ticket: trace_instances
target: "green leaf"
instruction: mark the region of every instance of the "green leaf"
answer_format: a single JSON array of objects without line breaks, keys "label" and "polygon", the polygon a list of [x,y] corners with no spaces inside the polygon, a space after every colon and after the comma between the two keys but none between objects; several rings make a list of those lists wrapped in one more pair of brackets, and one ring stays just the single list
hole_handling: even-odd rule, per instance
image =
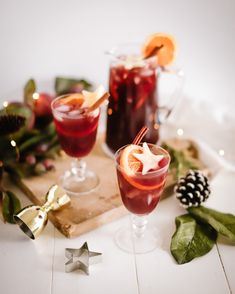
[{"label": "green leaf", "polygon": [[32,150],[30,149],[34,147],[34,146],[47,138],[47,135],[42,134],[35,136],[34,136],[26,140],[21,144],[19,148],[20,152],[23,152],[27,150]]},{"label": "green leaf", "polygon": [[5,191],[7,192],[3,192],[2,212],[5,221],[9,223],[15,223],[13,216],[15,214],[21,209],[21,205],[19,200],[15,195],[15,194],[10,191]]},{"label": "green leaf", "polygon": [[31,150],[39,143],[44,141],[48,141],[50,142],[52,140],[56,133],[55,131],[55,127],[53,123],[51,123],[44,129],[43,133],[39,133],[38,135],[33,135],[35,136],[30,137],[23,142],[19,146],[19,151],[22,153],[26,151]]},{"label": "green leaf", "polygon": [[19,178],[25,178],[33,175],[34,173],[34,166],[32,165],[30,165],[24,162],[9,162],[4,165],[4,166],[7,173],[14,179],[15,176]]},{"label": "green leaf", "polygon": [[54,145],[50,147],[46,153],[45,151],[45,157],[48,158],[55,159],[59,156],[59,152],[61,149],[61,147],[59,143],[55,143],[57,144],[52,144]]},{"label": "green leaf", "polygon": [[231,241],[235,242],[235,216],[231,214],[218,212],[218,211],[201,206],[199,207],[193,207],[188,209],[189,213],[197,219],[205,223],[209,224],[219,233],[230,239]]},{"label": "green leaf", "polygon": [[197,257],[203,256],[210,251],[213,247],[216,241],[217,237],[217,232],[209,225],[197,223],[195,219],[188,214],[177,216],[176,221],[176,231],[172,237],[171,245],[170,249],[173,256],[178,263],[179,264],[183,264],[188,262]]},{"label": "green leaf", "polygon": [[92,85],[87,81],[83,79],[74,79],[62,77],[56,77],[55,84],[55,90],[57,95],[61,95],[63,94],[70,93],[72,87],[78,84],[82,86],[84,88],[82,89],[88,90],[90,89]]},{"label": "green leaf", "polygon": [[33,106],[33,93],[36,92],[36,84],[34,80],[32,79],[30,79],[26,84],[24,88],[24,102],[29,105],[32,106]]},{"label": "green leaf", "polygon": [[170,167],[169,166],[170,171],[174,176],[176,181],[182,176],[184,176],[189,169],[197,169],[200,167],[198,166],[197,166],[195,162],[192,161],[192,157],[191,159],[185,155],[183,151],[180,151],[173,148],[167,144],[165,143],[161,146],[169,152],[171,158]]}]

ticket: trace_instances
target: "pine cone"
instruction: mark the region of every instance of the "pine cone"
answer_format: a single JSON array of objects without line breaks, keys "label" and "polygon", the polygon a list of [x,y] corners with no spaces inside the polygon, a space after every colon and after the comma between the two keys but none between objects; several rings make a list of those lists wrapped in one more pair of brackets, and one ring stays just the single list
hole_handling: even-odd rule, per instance
[{"label": "pine cone", "polygon": [[189,170],[185,177],[180,178],[177,185],[176,184],[175,190],[177,199],[180,201],[182,206],[186,208],[193,206],[200,206],[201,203],[208,199],[210,192],[210,190],[207,177],[200,171],[197,171]]},{"label": "pine cone", "polygon": [[0,116],[0,136],[8,135],[17,132],[25,123],[25,117],[21,116],[22,115],[9,114],[5,114]]}]

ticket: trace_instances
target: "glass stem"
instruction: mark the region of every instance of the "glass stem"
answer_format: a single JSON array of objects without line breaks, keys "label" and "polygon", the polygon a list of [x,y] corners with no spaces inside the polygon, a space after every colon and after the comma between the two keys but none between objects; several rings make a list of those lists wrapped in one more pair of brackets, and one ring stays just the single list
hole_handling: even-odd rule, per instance
[{"label": "glass stem", "polygon": [[84,181],[85,177],[86,167],[86,163],[83,159],[77,158],[73,160],[71,164],[71,172],[75,177],[76,175],[76,177],[78,181]]},{"label": "glass stem", "polygon": [[146,216],[144,216],[132,215],[132,226],[134,234],[137,238],[139,238],[143,237],[145,232],[148,221]]}]

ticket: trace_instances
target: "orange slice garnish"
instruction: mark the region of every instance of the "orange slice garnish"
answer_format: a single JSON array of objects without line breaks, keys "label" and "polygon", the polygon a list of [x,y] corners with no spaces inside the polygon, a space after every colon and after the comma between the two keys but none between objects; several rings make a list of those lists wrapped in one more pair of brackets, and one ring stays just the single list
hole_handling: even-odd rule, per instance
[{"label": "orange slice garnish", "polygon": [[144,58],[147,58],[156,55],[158,59],[158,64],[161,66],[165,66],[169,64],[174,60],[176,49],[176,43],[173,37],[167,34],[159,33],[155,33],[147,38],[142,48],[142,53]]},{"label": "orange slice garnish", "polygon": [[61,104],[65,104],[74,105],[77,107],[83,106],[82,105],[84,102],[84,96],[82,94],[76,93],[75,94],[71,94],[62,99],[61,100]]},{"label": "orange slice garnish", "polygon": [[135,176],[136,172],[140,173],[142,170],[142,163],[132,154],[140,153],[138,154],[143,153],[143,149],[142,147],[137,145],[131,144],[132,145],[128,145],[124,150],[123,148],[120,158],[120,166],[122,170],[122,174],[125,179],[133,186],[141,190],[153,190],[159,188],[164,185],[165,181],[158,183],[154,185],[143,185],[138,182]]},{"label": "orange slice garnish", "polygon": [[94,92],[86,91],[88,90],[83,90],[82,93],[84,97],[85,101],[84,103],[84,107],[90,107],[96,103],[106,92],[103,86],[104,85],[99,85]]},{"label": "orange slice garnish", "polygon": [[137,145],[131,144],[133,145],[129,145],[122,151],[120,159],[120,165],[127,175],[131,176],[135,175],[136,172],[141,172],[142,168],[142,165],[140,161],[136,159],[133,155],[133,153],[142,153],[142,147]]}]

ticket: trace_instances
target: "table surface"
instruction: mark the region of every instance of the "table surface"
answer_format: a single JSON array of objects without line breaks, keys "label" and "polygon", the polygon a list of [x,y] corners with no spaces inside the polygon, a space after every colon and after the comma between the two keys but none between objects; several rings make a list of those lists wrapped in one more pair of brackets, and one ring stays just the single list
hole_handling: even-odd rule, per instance
[{"label": "table surface", "polygon": [[[134,293],[142,294],[161,293],[205,293],[235,293],[235,247],[220,238],[217,244],[206,256],[195,259],[188,264],[180,265],[176,264],[169,251],[171,237],[175,229],[174,220],[176,216],[184,213],[184,209],[179,206],[175,196],[162,200],[150,217],[150,222],[157,226],[162,242],[161,247],[147,254],[134,255],[123,252],[116,246],[114,239],[115,232],[130,220],[128,216],[73,239],[66,239],[50,222],[38,239],[34,241],[27,238],[16,225],[5,224],[0,220],[0,275],[1,293],[8,294],[25,294],[34,292],[35,294],[86,293]],[[235,213],[235,198],[232,192],[234,187],[234,173],[222,168],[212,181],[212,194],[207,203],[208,206],[225,212]],[[90,266],[90,275],[88,276],[78,271],[70,273],[65,273],[65,248],[79,248],[86,240],[91,251],[102,252],[102,262]],[[23,205],[30,204],[29,200],[15,187],[8,183],[20,198]]]}]

